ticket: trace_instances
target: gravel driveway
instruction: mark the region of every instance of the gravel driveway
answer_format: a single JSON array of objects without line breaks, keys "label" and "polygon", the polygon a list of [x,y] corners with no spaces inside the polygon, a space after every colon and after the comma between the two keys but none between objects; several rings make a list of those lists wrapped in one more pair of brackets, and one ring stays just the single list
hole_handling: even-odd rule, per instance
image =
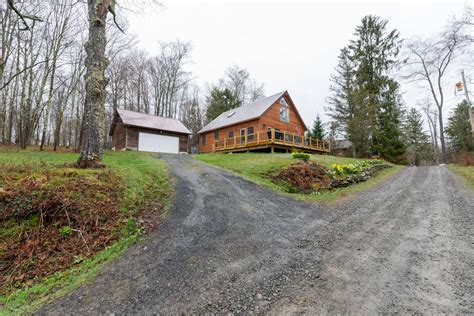
[{"label": "gravel driveway", "polygon": [[237,313],[353,313],[364,314],[400,312],[443,313],[468,313],[474,311],[474,195],[462,187],[455,176],[443,167],[409,167],[386,182],[349,201],[333,206],[313,205],[293,200],[246,181],[225,171],[202,164],[187,156],[164,156],[176,178],[176,200],[167,222],[144,242],[134,246],[118,260],[108,266],[93,283],[85,286],[43,308],[40,314],[161,314],[230,312]]}]

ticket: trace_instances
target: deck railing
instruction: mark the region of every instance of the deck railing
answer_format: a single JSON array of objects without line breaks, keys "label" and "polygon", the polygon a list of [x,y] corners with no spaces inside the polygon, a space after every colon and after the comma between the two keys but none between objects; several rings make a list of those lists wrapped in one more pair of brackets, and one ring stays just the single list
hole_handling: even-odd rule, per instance
[{"label": "deck railing", "polygon": [[315,150],[327,152],[330,152],[330,144],[326,141],[318,140],[317,138],[307,137],[301,135],[273,129],[270,130],[257,132],[258,133],[240,135],[240,136],[229,137],[215,141],[213,145],[213,151],[222,151],[236,149],[248,148],[273,144],[282,146],[292,147],[299,149]]}]

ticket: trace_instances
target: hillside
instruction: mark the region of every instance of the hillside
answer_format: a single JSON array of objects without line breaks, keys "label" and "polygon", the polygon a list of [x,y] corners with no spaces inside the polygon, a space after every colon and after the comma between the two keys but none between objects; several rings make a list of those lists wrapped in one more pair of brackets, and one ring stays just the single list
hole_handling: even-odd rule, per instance
[{"label": "hillside", "polygon": [[[240,154],[205,154],[195,155],[194,158],[200,161],[232,171],[255,183],[266,186],[275,190],[285,193],[291,192],[293,196],[302,199],[316,201],[333,201],[351,193],[359,192],[380,182],[404,168],[402,166],[392,165],[388,168],[378,172],[376,176],[369,180],[364,182],[351,185],[347,187],[330,190],[326,190],[319,192],[313,192],[313,194],[301,194],[301,192],[297,192],[284,181],[272,181],[272,174],[286,169],[291,166],[298,164],[300,160],[295,159],[289,154],[248,153]],[[340,166],[355,165],[364,161],[364,159],[350,158],[327,155],[311,155],[310,162],[320,165],[328,172],[336,165]],[[300,170],[299,172],[305,172]]]},{"label": "hillside", "polygon": [[[10,304],[21,304],[19,297],[29,300],[29,296],[21,291],[8,296],[17,289],[31,286],[36,298],[53,295],[63,286],[78,285],[88,279],[81,276],[82,271],[88,275],[99,269],[94,268],[97,264],[117,255],[124,247],[137,239],[141,232],[154,229],[164,215],[171,195],[169,179],[165,163],[146,153],[132,152],[105,152],[104,161],[107,167],[103,169],[86,170],[73,168],[71,164],[77,160],[78,154],[70,152],[41,152],[34,149],[23,151],[12,149],[1,149],[0,155],[0,295],[6,296],[2,299]],[[72,267],[77,272],[60,274]],[[82,266],[88,267],[81,271]]]}]

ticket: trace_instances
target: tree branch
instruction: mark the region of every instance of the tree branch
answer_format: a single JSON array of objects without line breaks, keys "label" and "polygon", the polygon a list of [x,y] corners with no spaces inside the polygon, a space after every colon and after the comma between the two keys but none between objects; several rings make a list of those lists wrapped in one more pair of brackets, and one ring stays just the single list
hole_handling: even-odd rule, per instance
[{"label": "tree branch", "polygon": [[15,7],[14,2],[13,0],[7,0],[7,4],[9,8],[13,10],[20,19],[21,19],[24,26],[25,27],[19,29],[23,31],[26,30],[30,30],[30,28],[26,20],[27,19],[34,21],[44,22],[40,17],[36,16],[27,15],[23,14]]},{"label": "tree branch", "polygon": [[46,60],[44,60],[39,62],[38,62],[23,69],[11,77],[0,87],[0,91],[4,89],[7,85],[8,86],[11,81],[18,76],[27,70],[28,70],[35,67],[40,64],[46,62]]}]

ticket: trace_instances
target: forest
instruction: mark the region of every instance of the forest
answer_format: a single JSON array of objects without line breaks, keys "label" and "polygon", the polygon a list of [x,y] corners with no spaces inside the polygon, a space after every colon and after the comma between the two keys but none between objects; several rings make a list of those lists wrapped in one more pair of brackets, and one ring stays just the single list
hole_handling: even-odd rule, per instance
[{"label": "forest", "polygon": [[[41,150],[50,146],[55,150],[63,146],[81,152],[81,157],[95,157],[99,162],[103,148],[110,148],[109,129],[115,109],[122,108],[181,120],[193,133],[191,146],[197,144],[197,131],[205,124],[223,112],[264,96],[264,84],[253,78],[244,66],[232,64],[222,71],[221,79],[204,87],[198,85],[188,66],[193,60],[193,43],[180,40],[160,43],[160,50],[151,54],[135,48],[138,40],[127,31],[127,22],[124,14],[115,13],[118,5],[129,6],[111,1],[67,1],[27,2],[8,1],[1,6],[0,99],[0,144],[23,147],[38,145]],[[348,154],[356,157],[377,156],[393,161],[418,164],[424,161],[444,162],[456,152],[473,150],[472,129],[469,118],[471,114],[469,100],[462,102],[446,117],[446,104],[454,88],[453,74],[458,75],[464,66],[473,71],[473,9],[466,6],[463,16],[451,18],[443,30],[429,38],[406,39],[395,29],[388,29],[387,20],[377,16],[365,16],[355,30],[354,37],[341,51],[332,77],[330,94],[324,106],[330,120],[324,122],[317,116],[311,132],[318,138],[327,138],[332,141],[347,139],[352,144]],[[401,82],[411,82],[420,86],[420,94],[426,97],[418,104],[404,104]],[[459,92],[469,96],[467,90],[474,76],[468,74]],[[366,128],[359,128],[366,121]],[[160,5],[151,1],[148,5]]]}]

